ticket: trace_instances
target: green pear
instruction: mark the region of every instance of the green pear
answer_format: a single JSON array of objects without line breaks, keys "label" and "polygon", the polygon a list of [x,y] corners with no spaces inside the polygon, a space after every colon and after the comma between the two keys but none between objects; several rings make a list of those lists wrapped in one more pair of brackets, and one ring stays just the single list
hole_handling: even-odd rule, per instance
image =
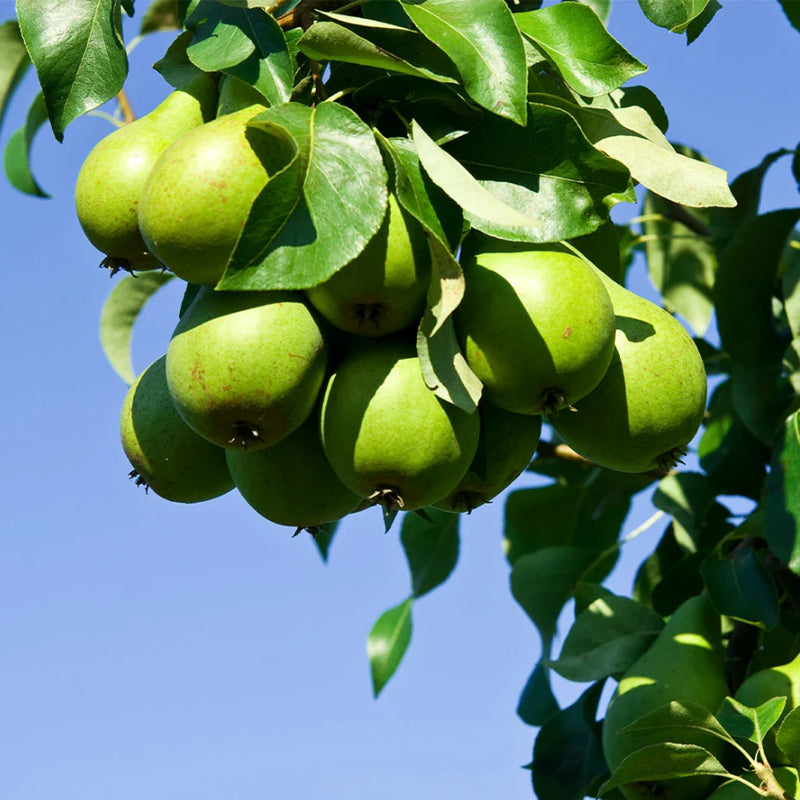
[{"label": "green pear", "polygon": [[344,486],[325,457],[320,440],[318,415],[313,413],[300,427],[286,438],[270,447],[253,452],[227,450],[228,466],[236,487],[250,506],[267,519],[277,524],[299,528],[312,529],[345,516],[359,504],[362,498]]},{"label": "green pear", "polygon": [[478,448],[470,468],[454,490],[443,499],[433,504],[438,508],[452,512],[470,512],[479,506],[489,502],[514,481],[528,465],[534,456],[540,437],[542,422],[541,416],[515,414],[493,405],[484,399],[479,406],[481,429]]},{"label": "green pear", "polygon": [[386,215],[382,225],[361,254],[323,283],[305,291],[312,305],[334,326],[347,332],[369,337],[382,336],[396,332],[419,320],[424,312],[431,273],[430,251],[421,227],[412,217],[402,210],[394,195],[390,195]]},{"label": "green pear", "polygon": [[167,350],[166,372],[169,390],[179,414],[192,429],[216,445],[236,449],[255,449],[275,444],[298,428],[312,411],[322,384],[326,367],[326,345],[314,315],[299,292],[223,292],[204,287],[197,295],[178,323]]},{"label": "green pear", "polygon": [[265,133],[246,126],[250,119],[265,110],[265,106],[256,104],[216,119],[181,136],[164,151],[154,166],[143,192],[139,208],[139,225],[147,246],[171,271],[188,282],[215,285],[223,273],[240,235],[255,199],[267,183],[269,159],[274,156],[275,148]]},{"label": "green pear", "polygon": [[680,323],[663,309],[617,284],[597,270],[612,300],[616,316],[616,347],[612,361],[603,379],[594,391],[576,404],[574,412],[562,413],[552,420],[553,426],[569,446],[588,459],[608,468],[625,472],[667,471],[674,466],[699,428],[705,410],[707,382],[702,359],[692,339]]},{"label": "green pear", "polygon": [[158,258],[150,253],[141,235],[138,224],[138,207],[142,190],[156,161],[167,146],[185,132],[200,125],[213,116],[216,99],[216,84],[212,78],[204,74],[180,89],[173,91],[161,104],[148,114],[119,128],[97,143],[85,160],[78,174],[75,190],[75,202],[78,219],[89,241],[107,256],[101,264],[115,272],[121,269],[129,271],[152,269],[161,266]]},{"label": "green pear", "polygon": [[[785,800],[786,797],[795,798],[800,796],[800,777],[796,768],[780,767],[774,770],[774,776],[783,794],[773,794],[768,797],[778,800]],[[725,783],[718,788],[709,796],[707,800],[754,800],[758,797],[763,797],[739,781],[732,780]],[[746,781],[754,786],[760,786],[760,780],[752,773],[741,775]]]},{"label": "green pear", "polygon": [[185,424],[175,409],[167,387],[165,361],[166,357],[162,356],[150,365],[137,379],[126,394],[121,415],[121,440],[124,451],[133,468],[130,476],[136,478],[137,485],[143,485],[165,499],[177,502],[190,503],[205,501],[224,494],[233,488],[233,482],[227,468],[224,451],[198,435]]},{"label": "green pear", "polygon": [[480,424],[477,413],[471,414],[439,400],[426,385],[413,345],[395,339],[365,340],[341,362],[328,382],[324,396],[321,419],[322,442],[326,456],[344,484],[361,496],[381,503],[388,509],[413,510],[436,502],[451,492],[467,471],[477,449]]},{"label": "green pear", "polygon": [[[609,703],[602,729],[602,748],[612,773],[624,758],[640,748],[667,740],[660,731],[625,734],[621,731],[640,717],[672,701],[697,704],[715,713],[728,691],[724,675],[724,654],[721,646],[720,619],[706,596],[694,596],[682,604],[669,619],[659,635],[645,653],[624,673]],[[648,798],[667,800],[699,800],[706,797],[710,790],[708,779],[695,777],[624,785],[621,790],[628,800],[644,800]],[[719,757],[725,744],[712,736],[687,729],[684,742],[704,746]]]},{"label": "green pear", "polygon": [[593,269],[580,258],[569,253],[529,247],[525,249],[476,252],[464,260],[465,295],[454,316],[457,334],[468,364],[484,385],[485,397],[494,404],[509,411],[524,414],[551,414],[576,402],[597,386],[609,365],[614,349],[614,312],[607,292]]}]

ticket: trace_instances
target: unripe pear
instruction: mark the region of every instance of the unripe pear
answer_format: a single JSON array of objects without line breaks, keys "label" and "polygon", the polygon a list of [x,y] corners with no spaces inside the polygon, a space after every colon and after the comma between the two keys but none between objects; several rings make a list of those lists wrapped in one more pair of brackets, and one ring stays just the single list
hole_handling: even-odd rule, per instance
[{"label": "unripe pear", "polygon": [[529,248],[478,252],[465,259],[464,268],[466,286],[465,295],[455,314],[456,331],[469,366],[483,383],[485,398],[503,409],[522,414],[550,414],[575,403],[595,388],[605,373],[614,350],[614,312],[607,292],[593,269],[580,258],[568,252]]},{"label": "unripe pear", "polygon": [[250,506],[267,519],[277,524],[306,529],[312,529],[345,516],[360,503],[361,497],[344,486],[325,457],[319,437],[319,422],[317,414],[312,413],[298,429],[280,442],[255,452],[227,450],[228,465],[236,487]]},{"label": "unripe pear", "polygon": [[163,152],[153,169],[142,194],[139,211],[139,223],[145,242],[156,257],[178,276],[191,283],[214,285],[222,275],[246,221],[252,204],[269,179],[267,165],[275,149],[267,134],[247,126],[247,122],[266,108],[262,105],[254,105],[216,119],[181,136]]},{"label": "unripe pear", "polygon": [[221,495],[233,488],[233,482],[227,468],[224,450],[210,443],[189,428],[175,410],[167,387],[165,363],[166,357],[162,356],[150,365],[137,379],[126,394],[121,415],[121,438],[123,449],[133,468],[131,475],[138,485],[143,485],[165,499],[177,502],[190,503],[205,501]]},{"label": "unripe pear", "polygon": [[116,130],[97,143],[83,163],[76,182],[75,201],[78,219],[89,241],[107,256],[102,265],[112,270],[146,270],[161,266],[159,259],[151,254],[140,233],[138,222],[138,208],[142,191],[156,161],[167,146],[184,133],[213,117],[216,99],[216,83],[209,75],[202,74],[183,88],[174,91],[150,113]]},{"label": "unripe pear", "polygon": [[433,504],[438,508],[452,512],[470,512],[479,506],[489,502],[514,481],[528,465],[534,456],[540,437],[542,422],[541,416],[514,414],[482,400],[478,409],[481,423],[480,439],[476,455],[469,469],[456,488],[443,499]]},{"label": "unripe pear", "polygon": [[345,331],[367,337],[383,336],[398,331],[419,320],[424,311],[431,272],[429,247],[419,224],[401,208],[395,196],[390,194],[385,218],[377,233],[368,243],[362,253],[323,283],[305,291],[312,305],[334,326]]},{"label": "unripe pear", "polygon": [[298,428],[312,411],[322,384],[326,367],[326,345],[314,315],[299,292],[223,292],[205,288],[200,291],[179,321],[168,347],[166,368],[169,390],[178,411],[187,424],[203,437],[220,446],[236,449],[254,449],[275,444]]},{"label": "unripe pear", "polygon": [[597,270],[611,298],[616,315],[616,347],[612,361],[603,379],[594,391],[575,405],[575,411],[561,413],[551,421],[553,426],[569,446],[591,461],[614,470],[636,473],[656,469],[664,473],[674,466],[699,428],[705,409],[707,384],[703,361],[692,339],[680,323],[665,310],[617,284]]},{"label": "unripe pear", "polygon": [[[631,753],[645,746],[668,741],[658,729],[651,732],[621,733],[624,728],[639,718],[673,701],[697,704],[714,714],[729,690],[724,675],[724,656],[720,639],[720,619],[706,596],[694,596],[678,607],[647,651],[624,673],[609,703],[602,729],[602,748],[611,772]],[[629,784],[620,788],[628,800],[700,800],[708,795],[711,786],[706,776]],[[704,746],[717,756],[721,755],[724,743],[712,736],[687,728],[684,742]]]},{"label": "unripe pear", "polygon": [[401,340],[365,340],[344,359],[330,379],[325,390],[321,420],[322,443],[326,456],[344,484],[363,497],[382,503],[386,508],[412,510],[434,503],[451,492],[466,472],[476,452],[480,425],[477,413],[471,414],[439,400],[426,385],[413,346]]}]

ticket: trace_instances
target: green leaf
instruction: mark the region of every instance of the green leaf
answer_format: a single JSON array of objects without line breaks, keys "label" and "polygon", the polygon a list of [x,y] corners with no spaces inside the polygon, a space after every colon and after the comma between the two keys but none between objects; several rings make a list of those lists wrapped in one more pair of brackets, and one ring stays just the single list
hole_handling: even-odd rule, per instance
[{"label": "green leaf", "polygon": [[445,581],[454,569],[458,558],[459,546],[459,525],[460,515],[447,513],[433,508],[429,508],[425,511],[433,522],[429,522],[414,512],[405,514],[401,531],[401,540],[411,572],[412,594],[415,599],[421,597]]},{"label": "green leaf", "polygon": [[800,7],[795,0],[779,0],[782,8],[787,18],[793,27],[800,31]]},{"label": "green leaf", "polygon": [[[772,360],[779,360],[783,353],[784,345],[776,330],[772,309],[772,293],[778,267],[785,243],[800,218],[800,209],[783,209],[747,219],[740,226],[720,255],[714,292],[720,337],[723,345],[734,361],[744,364],[758,364]],[[749,300],[742,304],[743,296]]]},{"label": "green leaf", "polygon": [[568,680],[579,682],[595,681],[624,672],[630,666],[644,653],[663,627],[662,617],[650,608],[629,598],[607,595],[595,600],[583,611],[578,614],[565,640],[558,659],[550,664],[551,668]]},{"label": "green leaf", "polygon": [[30,59],[21,36],[18,23],[11,20],[0,24],[0,126],[4,118],[7,107],[16,89],[26,72],[30,64]]},{"label": "green leaf", "polygon": [[776,733],[776,744],[787,757],[790,764],[796,764],[800,763],[800,707],[791,710],[782,721]]},{"label": "green leaf", "polygon": [[387,178],[380,152],[372,132],[350,109],[334,103],[322,103],[313,109],[294,102],[269,109],[251,120],[247,128],[273,137],[289,155],[283,168],[274,173],[254,203],[231,260],[217,288],[240,290],[298,289],[318,285],[358,255],[378,230],[385,214],[387,198]]},{"label": "green leaf", "polygon": [[423,3],[413,0],[403,0],[404,10],[418,29],[445,52],[456,65],[467,93],[483,108],[521,124],[525,123],[526,109],[527,69],[523,42],[510,11],[503,0],[472,0],[468,4],[458,0],[427,0]]},{"label": "green leaf", "polygon": [[709,0],[639,0],[639,4],[649,20],[655,24],[676,33],[683,33],[694,19],[702,14]]},{"label": "green leaf", "polygon": [[170,85],[176,88],[180,87],[197,76],[201,71],[188,59],[187,48],[191,43],[193,35],[192,31],[184,31],[171,43],[163,57],[155,63],[154,67]]},{"label": "green leaf", "polygon": [[154,0],[147,9],[142,19],[140,30],[140,35],[169,30],[181,30],[181,24],[179,16],[178,0]]},{"label": "green leaf", "polygon": [[128,68],[126,52],[114,18],[115,0],[88,0],[78,3],[54,3],[49,0],[17,0],[17,13],[23,38],[37,72],[54,134],[58,141],[62,141],[65,128],[74,119],[114,97],[121,90]]},{"label": "green leaf", "polygon": [[694,550],[700,528],[706,517],[708,511],[714,501],[715,493],[707,477],[699,473],[683,472],[670,475],[662,479],[653,497],[653,504],[673,517],[678,539],[687,543]]},{"label": "green leaf", "polygon": [[787,701],[786,697],[774,698],[752,709],[731,697],[726,697],[717,715],[718,721],[733,737],[746,739],[756,744],[760,743],[766,734],[779,720]]},{"label": "green leaf", "polygon": [[30,166],[30,155],[34,137],[38,130],[48,119],[43,97],[41,93],[37,93],[28,111],[25,124],[9,138],[4,155],[4,167],[9,181],[14,187],[23,192],[31,195],[46,198],[50,196],[41,189],[32,172]]},{"label": "green leaf", "polygon": [[692,44],[702,33],[722,6],[719,0],[708,0],[708,3],[701,13],[692,20],[687,27],[686,31],[687,37],[687,44]]},{"label": "green leaf", "polygon": [[220,4],[212,13],[198,25],[194,33],[193,42],[187,49],[187,55],[193,64],[203,71],[221,71],[239,64],[255,51],[255,44],[242,27],[245,15],[236,10]]},{"label": "green leaf", "polygon": [[135,376],[131,359],[131,345],[132,329],[136,319],[147,301],[158,289],[173,278],[171,274],[158,271],[150,271],[122,278],[110,293],[103,306],[100,322],[100,338],[102,347],[109,362],[120,377],[129,384],[133,383]]},{"label": "green leaf", "polygon": [[620,763],[608,781],[601,786],[598,793],[602,795],[614,788],[642,781],[652,781],[704,775],[727,777],[729,773],[721,763],[706,749],[697,745],[668,742],[646,746],[633,752]]},{"label": "green leaf", "polygon": [[800,575],[800,420],[796,411],[786,420],[783,432],[774,448],[770,472],[767,477],[764,502],[766,515],[764,534],[771,552],[792,570],[796,574]]},{"label": "green leaf", "polygon": [[[625,167],[592,147],[571,115],[554,106],[530,103],[527,126],[522,127],[499,118],[486,115],[470,133],[448,144],[447,152],[504,207],[511,210],[498,217],[497,213],[490,216],[480,207],[465,204],[459,195],[449,192],[464,208],[473,227],[497,238],[516,241],[551,242],[591,233],[607,219],[606,207],[621,199],[634,199],[629,192],[629,173]],[[420,149],[420,158],[428,171],[428,164]],[[530,219],[527,223],[518,219],[523,215]]]},{"label": "green leaf", "polygon": [[383,613],[372,628],[367,641],[367,652],[370,664],[374,696],[377,697],[396,670],[406,651],[412,634],[412,621],[411,614],[413,598],[409,598]]},{"label": "green leaf", "polygon": [[677,701],[672,701],[642,716],[622,729],[621,734],[633,736],[644,733],[658,731],[665,740],[673,737],[679,739],[685,738],[688,730],[701,731],[731,744],[732,735],[712,712],[700,705],[693,703],[684,703]]},{"label": "green leaf", "polygon": [[559,711],[559,706],[552,692],[549,676],[549,671],[540,660],[536,665],[528,679],[518,702],[517,713],[521,720],[531,726],[541,726],[550,718]]},{"label": "green leaf", "polygon": [[319,552],[323,562],[327,562],[331,544],[338,527],[339,521],[334,521],[325,524],[317,528],[312,535],[313,541]]},{"label": "green leaf", "polygon": [[560,711],[546,721],[536,738],[534,745],[532,775],[534,789],[538,800],[581,800],[586,796],[594,796],[593,790],[607,771],[599,736],[600,726],[595,717],[603,686],[602,681],[588,688],[573,705]]},{"label": "green leaf", "polygon": [[778,592],[772,576],[752,548],[745,547],[736,550],[727,558],[706,562],[701,568],[702,575],[714,606],[720,614],[726,616],[768,629],[772,629],[778,624],[780,611]]},{"label": "green leaf", "polygon": [[608,94],[631,78],[646,71],[646,66],[637,60],[608,33],[599,17],[589,6],[579,3],[566,2],[535,11],[515,15],[516,23],[523,34],[530,37],[544,52],[560,72],[566,82],[579,94],[590,97]]},{"label": "green leaf", "polygon": [[784,378],[784,365],[776,362],[766,361],[758,364],[742,364],[734,362],[731,367],[732,400],[735,411],[750,433],[766,445],[771,447],[782,425],[788,410],[794,401],[794,393],[791,386]]}]

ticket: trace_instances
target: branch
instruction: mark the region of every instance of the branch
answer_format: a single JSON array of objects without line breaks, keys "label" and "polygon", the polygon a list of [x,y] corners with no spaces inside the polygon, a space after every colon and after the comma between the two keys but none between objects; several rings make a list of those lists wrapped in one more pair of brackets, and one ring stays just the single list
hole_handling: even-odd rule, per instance
[{"label": "branch", "polygon": [[680,223],[695,233],[706,238],[711,238],[711,230],[700,220],[690,213],[681,205],[673,201],[667,200],[668,211],[667,217],[672,220]]},{"label": "branch", "polygon": [[331,10],[347,4],[350,0],[300,0],[297,6],[277,18],[278,23],[282,29],[287,29],[299,27],[305,30],[309,27],[312,21],[311,16],[317,10]]}]

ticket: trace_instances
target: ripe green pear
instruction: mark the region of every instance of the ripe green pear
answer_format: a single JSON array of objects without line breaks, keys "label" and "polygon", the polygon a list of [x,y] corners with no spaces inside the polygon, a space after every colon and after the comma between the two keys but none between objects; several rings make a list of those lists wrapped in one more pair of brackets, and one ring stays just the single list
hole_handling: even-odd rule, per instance
[{"label": "ripe green pear", "polygon": [[343,485],[325,457],[320,440],[318,415],[313,413],[298,429],[278,443],[255,452],[227,450],[228,466],[236,487],[250,506],[267,519],[277,524],[306,529],[312,529],[345,516],[360,503],[361,497]]},{"label": "ripe green pear", "polygon": [[[732,780],[720,786],[709,796],[707,800],[755,800],[759,795],[740,782]],[[786,793],[782,799],[779,795],[770,795],[782,800],[786,797],[795,798],[800,796],[800,777],[796,768],[780,767],[774,770],[774,776],[781,788]],[[749,783],[758,786],[761,781],[752,773],[748,773],[742,776]]]},{"label": "ripe green pear", "polygon": [[143,485],[165,499],[177,502],[190,503],[205,501],[224,494],[233,488],[233,482],[227,468],[224,451],[198,435],[185,424],[175,409],[168,390],[166,378],[166,357],[162,356],[150,365],[137,379],[126,394],[121,415],[121,440],[124,451],[133,468],[131,475],[138,485]]},{"label": "ripe green pear", "polygon": [[478,448],[470,468],[454,490],[434,505],[442,510],[459,513],[470,512],[479,506],[489,502],[514,481],[528,465],[534,456],[540,438],[542,422],[541,416],[515,414],[495,406],[484,400],[479,407],[481,430]]},{"label": "ripe green pear", "polygon": [[166,149],[156,163],[144,188],[139,209],[139,225],[148,248],[174,273],[189,282],[214,286],[222,275],[246,221],[252,204],[268,181],[267,165],[274,148],[265,133],[247,127],[247,122],[266,108],[262,105],[253,105],[209,122],[183,135]]},{"label": "ripe green pear", "polygon": [[321,435],[325,454],[342,482],[361,496],[382,503],[385,507],[412,510],[434,503],[451,492],[467,471],[477,449],[480,424],[477,413],[470,414],[440,401],[426,385],[413,346],[398,340],[365,340],[341,362],[327,384],[321,414]]},{"label": "ripe green pear", "polygon": [[645,472],[655,469],[665,472],[673,467],[700,426],[705,411],[707,383],[702,359],[692,339],[680,323],[663,309],[624,288],[597,271],[610,295],[616,315],[616,347],[612,361],[603,379],[594,391],[575,405],[575,412],[561,413],[551,423],[568,445],[585,457],[605,467],[624,472]]},{"label": "ripe green pear", "polygon": [[138,227],[138,207],[142,190],[157,159],[168,145],[184,133],[213,117],[216,101],[216,83],[210,76],[203,74],[182,88],[174,91],[150,113],[117,129],[96,144],[80,168],[75,189],[75,202],[78,219],[89,241],[107,256],[102,263],[112,270],[146,270],[161,266],[159,260],[149,252]]},{"label": "ripe green pear", "polygon": [[217,445],[235,449],[255,449],[275,444],[298,428],[312,411],[322,384],[326,367],[326,345],[314,315],[299,292],[223,292],[204,287],[197,295],[178,323],[167,350],[166,372],[169,390],[179,414],[193,430]]},{"label": "ripe green pear", "polygon": [[499,407],[520,414],[551,414],[578,401],[597,386],[609,365],[614,349],[614,312],[607,292],[594,270],[578,256],[559,251],[528,248],[515,250],[478,252],[464,259],[465,295],[454,316],[460,345],[470,367],[484,385],[485,398]]},{"label": "ripe green pear", "polygon": [[424,312],[431,273],[430,251],[421,227],[412,217],[402,210],[395,196],[390,194],[385,218],[377,233],[368,243],[362,253],[323,283],[305,291],[313,306],[334,326],[347,332],[369,337],[382,336],[396,332],[419,320]]},{"label": "ripe green pear", "polygon": [[[640,717],[672,701],[697,704],[715,713],[728,691],[724,675],[724,657],[720,637],[720,619],[705,596],[695,596],[685,602],[675,611],[651,646],[622,676],[608,707],[602,730],[602,747],[607,762],[612,772],[626,756],[642,747],[668,740],[659,731],[625,734],[620,731]],[[695,777],[624,785],[621,790],[628,800],[699,800],[707,796],[711,788],[705,777]],[[719,756],[724,744],[714,737],[687,729],[685,742],[703,746]]]}]

